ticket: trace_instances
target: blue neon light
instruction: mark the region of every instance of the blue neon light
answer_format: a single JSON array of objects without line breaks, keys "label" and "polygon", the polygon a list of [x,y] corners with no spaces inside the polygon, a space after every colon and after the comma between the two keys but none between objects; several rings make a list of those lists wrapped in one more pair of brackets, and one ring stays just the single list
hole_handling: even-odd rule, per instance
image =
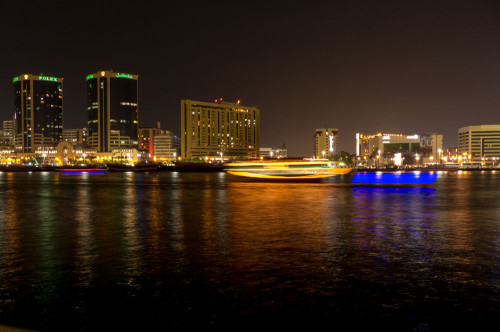
[{"label": "blue neon light", "polygon": [[350,183],[367,184],[433,184],[436,179],[438,174],[435,172],[357,172]]}]

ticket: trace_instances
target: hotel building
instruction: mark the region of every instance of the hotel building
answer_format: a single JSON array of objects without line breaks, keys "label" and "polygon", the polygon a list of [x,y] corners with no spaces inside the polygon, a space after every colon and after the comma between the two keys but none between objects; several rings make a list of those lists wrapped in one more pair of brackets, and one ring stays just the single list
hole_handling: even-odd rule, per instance
[{"label": "hotel building", "polygon": [[116,73],[112,71],[101,71],[86,76],[88,103],[88,112],[89,146],[93,147],[99,152],[111,152],[113,149],[135,147],[136,149],[138,145],[138,75],[120,73]]},{"label": "hotel building", "polygon": [[324,128],[322,129],[316,129],[315,136],[315,140],[314,151],[315,158],[322,158],[327,159],[333,156],[338,153],[338,128]]},{"label": "hotel building", "polygon": [[255,158],[259,157],[260,111],[257,107],[250,107],[242,106],[239,102],[235,103],[222,102],[222,99],[215,102],[205,102],[189,100],[181,100],[181,155],[183,159],[225,158]]},{"label": "hotel building", "polygon": [[26,153],[35,152],[37,148],[57,145],[62,140],[63,120],[63,79],[61,78],[38,75],[26,74],[13,78],[15,96],[14,103],[14,122],[15,133],[14,142],[16,151]]},{"label": "hotel building", "polygon": [[493,160],[498,160],[500,157],[500,124],[495,125],[485,125],[469,126],[458,129],[458,156],[475,162]]}]

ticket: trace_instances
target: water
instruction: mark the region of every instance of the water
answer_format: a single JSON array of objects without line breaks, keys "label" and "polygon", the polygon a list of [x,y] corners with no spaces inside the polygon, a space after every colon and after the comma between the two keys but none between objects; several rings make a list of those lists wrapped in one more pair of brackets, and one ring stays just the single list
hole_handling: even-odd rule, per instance
[{"label": "water", "polygon": [[408,331],[479,329],[497,320],[500,309],[500,172],[440,173],[434,185],[425,187],[385,187],[339,186],[320,183],[270,183],[234,182],[223,173],[161,173],[147,174],[119,173],[98,174],[0,173],[0,324],[50,331],[136,330],[209,328],[316,327],[326,324],[329,329],[351,330],[361,328]]}]

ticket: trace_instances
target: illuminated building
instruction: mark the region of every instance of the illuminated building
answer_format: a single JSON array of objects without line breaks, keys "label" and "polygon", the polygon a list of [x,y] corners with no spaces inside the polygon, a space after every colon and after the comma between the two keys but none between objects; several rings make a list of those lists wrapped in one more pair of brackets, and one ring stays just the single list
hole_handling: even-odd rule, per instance
[{"label": "illuminated building", "polygon": [[277,158],[275,159],[287,158],[287,149],[285,148],[272,148],[274,147],[268,148],[262,148],[261,146],[260,151],[260,156],[265,159],[270,158]]},{"label": "illuminated building", "polygon": [[101,71],[86,76],[88,101],[88,112],[89,146],[96,148],[100,152],[110,152],[114,149],[121,148],[138,147],[138,75],[127,74],[123,73],[116,73],[112,71]]},{"label": "illuminated building", "polygon": [[422,158],[423,162],[440,162],[443,157],[443,135],[439,134],[421,134],[420,137],[420,154]]},{"label": "illuminated building", "polygon": [[63,79],[61,78],[38,75],[26,74],[13,78],[15,96],[14,103],[15,110],[14,114],[15,118],[15,135],[14,142],[17,151],[27,153],[34,152],[38,147],[53,146],[57,145],[62,139],[63,109]]},{"label": "illuminated building", "polygon": [[241,157],[246,158],[255,158],[259,157],[260,111],[257,107],[249,107],[243,106],[238,103],[230,103],[219,100],[215,102],[204,102],[189,100],[181,100],[181,154],[183,159],[223,158],[228,159]]},{"label": "illuminated building", "polygon": [[493,163],[500,158],[500,124],[495,125],[487,125],[469,126],[458,129],[458,157],[465,161],[465,159],[478,162],[483,161],[487,163]]},{"label": "illuminated building", "polygon": [[180,137],[176,136],[170,131],[165,131],[158,135],[154,136],[154,156],[159,160],[176,160],[179,155],[180,147]]},{"label": "illuminated building", "polygon": [[63,132],[63,141],[68,142],[73,145],[78,145],[83,146],[87,145],[88,136],[88,132],[87,128],[82,128],[84,129],[64,129]]},{"label": "illuminated building", "polygon": [[442,155],[442,147],[443,135],[439,134],[406,135],[400,134],[394,134],[380,133],[373,135],[368,135],[356,133],[356,154],[359,160],[378,159],[379,162],[391,160],[397,156],[397,158],[406,157],[407,159],[405,163],[416,163],[439,162]]},{"label": "illuminated building", "polygon": [[148,151],[151,155],[155,155],[154,146],[154,137],[162,133],[162,131],[160,128],[160,124],[158,121],[157,127],[139,127],[138,132],[138,149],[144,151]]},{"label": "illuminated building", "polygon": [[325,128],[323,129],[316,129],[315,136],[314,152],[315,158],[324,158],[328,159],[328,158],[333,156],[338,153],[338,128]]},{"label": "illuminated building", "polygon": [[3,123],[3,136],[8,145],[14,145],[15,129],[15,124],[14,120],[4,120]]}]

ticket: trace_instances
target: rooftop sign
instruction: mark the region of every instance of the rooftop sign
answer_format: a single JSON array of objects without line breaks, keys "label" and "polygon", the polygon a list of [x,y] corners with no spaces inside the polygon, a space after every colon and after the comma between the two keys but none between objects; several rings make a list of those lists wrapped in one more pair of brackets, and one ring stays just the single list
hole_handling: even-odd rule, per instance
[{"label": "rooftop sign", "polygon": [[133,79],[133,75],[129,74],[121,73],[117,73],[116,76],[118,78],[124,78]]},{"label": "rooftop sign", "polygon": [[58,80],[58,78],[54,77],[42,76],[38,76],[38,79],[41,80],[46,81],[57,82]]}]

